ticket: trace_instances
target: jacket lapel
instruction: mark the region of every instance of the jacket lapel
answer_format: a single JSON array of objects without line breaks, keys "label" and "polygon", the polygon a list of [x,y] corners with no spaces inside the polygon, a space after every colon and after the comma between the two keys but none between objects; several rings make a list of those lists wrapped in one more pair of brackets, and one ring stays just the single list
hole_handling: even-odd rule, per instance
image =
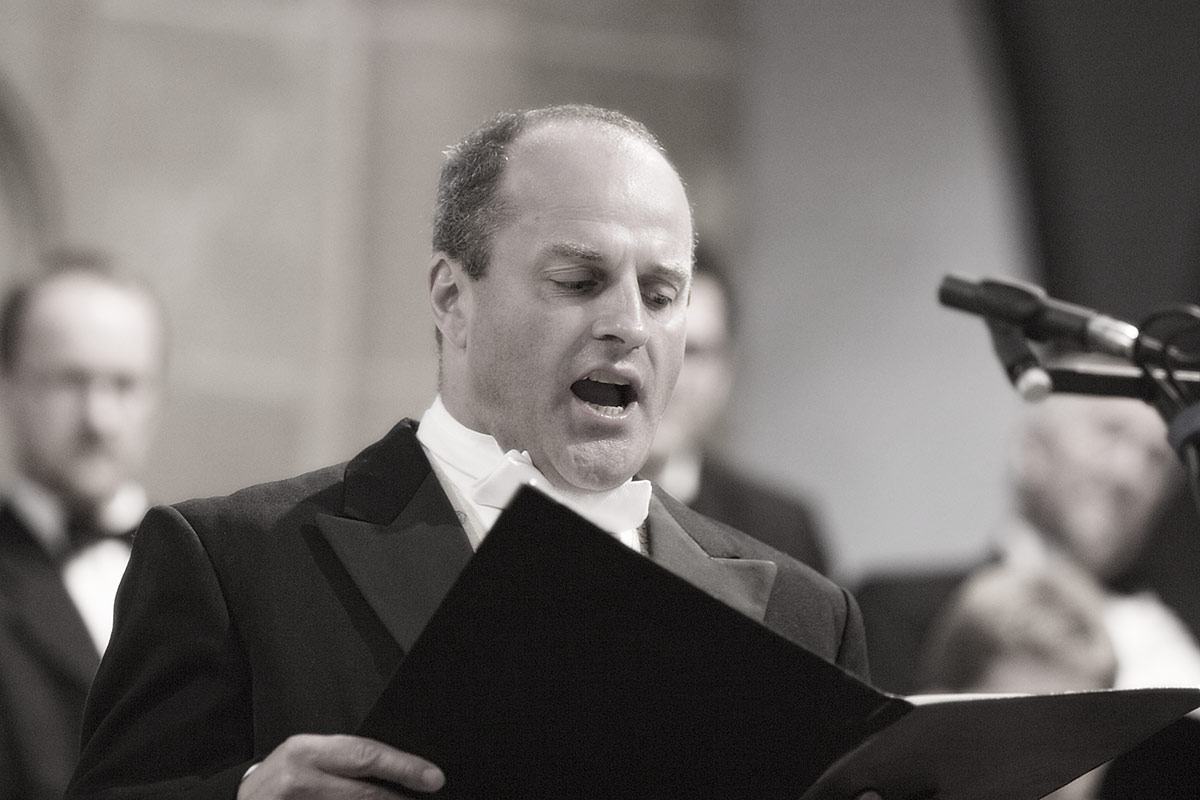
[{"label": "jacket lapel", "polygon": [[[465,532],[415,436],[416,422],[404,419],[388,436],[363,452],[347,465],[342,515],[320,514],[315,517],[316,527],[371,609],[392,637],[407,653],[473,553]],[[731,541],[713,522],[691,512],[667,496],[653,496],[647,527],[650,557],[665,568],[753,619],[763,621],[777,571],[775,562],[741,557],[731,549]]]},{"label": "jacket lapel", "polygon": [[415,436],[416,424],[406,419],[390,435],[355,459],[347,466],[343,515],[319,514],[314,519],[316,527],[372,610],[397,643],[407,652],[473,553],[467,536]]},{"label": "jacket lapel", "polygon": [[19,636],[35,656],[86,692],[99,664],[99,654],[78,612],[66,591],[57,567],[7,506],[0,514],[0,592],[10,610],[3,615],[20,632]]},{"label": "jacket lapel", "polygon": [[[772,561],[739,557],[727,547],[729,540],[706,520],[679,507],[672,513],[657,493],[652,497],[647,524],[647,534],[650,559],[719,600],[757,621],[763,622],[777,572],[777,565]],[[688,526],[687,530],[675,515],[685,516]]]}]

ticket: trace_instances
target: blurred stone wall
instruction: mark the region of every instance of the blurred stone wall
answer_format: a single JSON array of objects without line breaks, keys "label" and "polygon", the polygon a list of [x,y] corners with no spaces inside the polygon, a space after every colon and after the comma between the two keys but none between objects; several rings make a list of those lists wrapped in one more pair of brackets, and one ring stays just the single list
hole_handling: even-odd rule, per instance
[{"label": "blurred stone wall", "polygon": [[419,416],[434,394],[436,360],[425,286],[432,197],[442,149],[496,110],[570,100],[615,106],[644,120],[662,137],[691,187],[702,226],[725,240],[736,240],[737,172],[734,161],[740,28],[737,5],[716,0],[590,0],[586,2],[454,0],[0,0],[0,106],[16,126],[8,137],[0,115],[0,151],[10,156],[17,141],[32,142],[36,153],[0,160],[6,198],[0,218],[0,278],[28,270],[37,244],[62,242],[98,246],[157,284],[169,308],[174,334],[169,403],[151,473],[152,494],[165,502],[225,490],[346,459],[405,415]]},{"label": "blurred stone wall", "polygon": [[218,492],[348,458],[404,416],[421,415],[434,394],[436,358],[425,287],[431,207],[441,151],[478,122],[503,108],[576,101],[617,107],[647,122],[663,139],[691,190],[701,233],[738,271],[744,320],[734,416],[722,432],[731,456],[750,471],[815,501],[839,568],[849,574],[874,565],[974,558],[1003,505],[1003,445],[1017,404],[991,354],[982,323],[936,306],[936,285],[945,272],[1023,274],[1020,187],[1008,168],[1003,126],[971,19],[979,0],[289,0],[0,0],[0,278],[27,269],[38,243],[61,241],[103,247],[160,286],[175,326],[170,403],[154,458],[150,489],[159,501]]}]

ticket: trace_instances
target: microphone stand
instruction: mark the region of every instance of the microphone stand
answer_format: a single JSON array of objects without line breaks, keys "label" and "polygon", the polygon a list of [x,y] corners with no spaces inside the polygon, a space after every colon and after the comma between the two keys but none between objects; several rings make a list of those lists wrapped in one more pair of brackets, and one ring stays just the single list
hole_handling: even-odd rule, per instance
[{"label": "microphone stand", "polygon": [[[1009,282],[985,280],[977,284],[952,276],[945,277],[938,296],[945,305],[982,316],[987,324],[995,352],[1011,382],[1027,400],[1035,401],[1051,392],[1140,399],[1154,407],[1167,424],[1167,439],[1184,464],[1194,505],[1200,514],[1200,305],[1176,305],[1151,313],[1136,329],[1117,320],[1092,314],[1092,318],[1121,327],[1121,336],[1136,335],[1130,351],[1121,350],[1131,363],[1097,363],[1079,358],[1088,352],[1113,352],[1105,340],[1091,340],[1077,330],[1085,309],[1045,297],[1040,288]],[[1044,361],[1029,345],[1029,341],[1048,342],[1062,355]],[[1054,316],[1065,314],[1071,325],[1063,324]]]},{"label": "microphone stand", "polygon": [[[1047,363],[1043,366],[1051,380],[1052,391],[1079,394],[1140,399],[1155,406],[1158,382],[1166,378],[1166,372],[1161,369],[1146,370],[1134,366],[1073,363],[1064,361]],[[1174,379],[1200,395],[1200,371],[1174,372]]]}]

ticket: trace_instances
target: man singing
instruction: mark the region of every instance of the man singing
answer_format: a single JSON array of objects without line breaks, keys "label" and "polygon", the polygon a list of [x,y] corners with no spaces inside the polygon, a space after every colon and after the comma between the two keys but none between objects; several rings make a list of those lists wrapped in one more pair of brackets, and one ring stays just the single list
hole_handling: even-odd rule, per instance
[{"label": "man singing", "polygon": [[[865,647],[857,608],[842,589],[742,534],[693,513],[634,476],[644,461],[683,359],[694,225],[684,186],[656,139],[641,124],[615,112],[584,106],[563,106],[498,115],[450,150],[439,185],[429,277],[430,302],[440,345],[440,391],[418,424],[408,419],[348,463],[218,498],[153,509],[142,526],[118,603],[116,631],[89,700],[83,754],[69,797],[301,798],[308,797],[395,798],[380,781],[417,791],[437,790],[445,779],[439,767],[415,755],[352,734],[375,702],[440,598],[499,514],[507,494],[488,491],[508,469],[651,558],[682,550],[703,561],[744,557],[777,561],[776,578],[763,596],[762,621],[774,630],[851,671],[865,673]],[[750,592],[738,571],[716,565],[716,594]],[[368,538],[372,557],[357,556],[353,543]]]}]

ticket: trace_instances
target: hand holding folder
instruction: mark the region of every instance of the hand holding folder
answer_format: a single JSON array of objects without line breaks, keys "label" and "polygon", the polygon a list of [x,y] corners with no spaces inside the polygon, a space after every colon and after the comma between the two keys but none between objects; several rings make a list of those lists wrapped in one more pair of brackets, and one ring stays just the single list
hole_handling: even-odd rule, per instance
[{"label": "hand holding folder", "polygon": [[447,785],[435,796],[453,798],[639,798],[768,798],[844,800],[874,789],[886,800],[1037,799],[1142,740],[1200,704],[1200,689],[1161,689],[915,701],[880,692],[673,575],[532,489],[520,492],[480,546],[357,733],[426,757],[445,771]]}]

